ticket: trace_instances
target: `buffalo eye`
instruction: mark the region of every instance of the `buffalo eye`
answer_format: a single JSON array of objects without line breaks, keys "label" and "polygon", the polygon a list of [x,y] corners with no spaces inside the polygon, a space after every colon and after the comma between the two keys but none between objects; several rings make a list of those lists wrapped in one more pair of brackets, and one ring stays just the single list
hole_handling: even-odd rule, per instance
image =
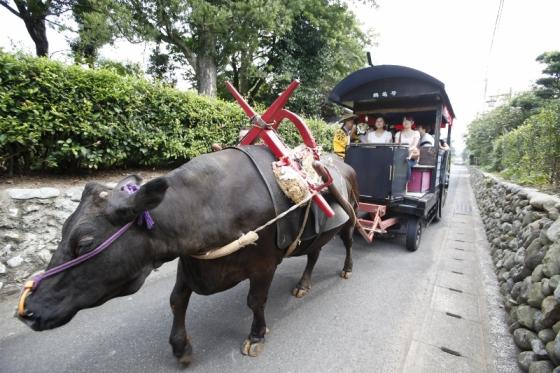
[{"label": "buffalo eye", "polygon": [[93,236],[85,236],[78,241],[77,248],[77,255],[79,256],[84,254],[89,251],[91,249],[94,238]]}]

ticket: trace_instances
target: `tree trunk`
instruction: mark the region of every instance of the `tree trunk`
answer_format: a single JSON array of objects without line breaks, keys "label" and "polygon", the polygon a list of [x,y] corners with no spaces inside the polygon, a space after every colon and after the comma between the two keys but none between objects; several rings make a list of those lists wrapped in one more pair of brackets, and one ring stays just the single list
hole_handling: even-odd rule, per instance
[{"label": "tree trunk", "polygon": [[12,12],[23,20],[27,30],[34,43],[35,43],[37,56],[44,57],[48,57],[48,49],[49,47],[46,32],[46,17],[48,13],[50,2],[43,3],[39,1],[30,1],[14,0],[18,11],[9,8]]},{"label": "tree trunk", "polygon": [[215,59],[213,56],[205,55],[197,55],[197,66],[196,70],[197,80],[197,86],[199,94],[211,97],[217,97],[217,69]]},{"label": "tree trunk", "polygon": [[35,44],[36,48],[36,52],[37,56],[44,57],[48,57],[48,51],[49,47],[46,32],[46,28],[45,19],[32,19],[25,22],[28,31],[31,37]]}]

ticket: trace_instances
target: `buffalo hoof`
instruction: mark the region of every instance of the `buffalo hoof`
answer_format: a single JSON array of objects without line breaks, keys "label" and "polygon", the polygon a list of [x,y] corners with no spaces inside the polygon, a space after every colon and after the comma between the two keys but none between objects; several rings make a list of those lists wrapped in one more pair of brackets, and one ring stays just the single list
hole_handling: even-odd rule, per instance
[{"label": "buffalo hoof", "polygon": [[256,340],[255,339],[247,338],[243,343],[241,349],[241,353],[244,355],[253,357],[257,357],[261,352],[264,347],[264,338]]},{"label": "buffalo hoof", "polygon": [[349,279],[351,277],[352,273],[351,271],[343,271],[345,270],[341,271],[340,276],[341,278],[345,279]]},{"label": "buffalo hoof", "polygon": [[178,362],[185,368],[189,366],[191,364],[192,360],[192,355],[188,353],[184,353],[182,356],[178,357]]},{"label": "buffalo hoof", "polygon": [[310,289],[297,286],[292,290],[292,295],[297,298],[302,298],[307,295]]}]

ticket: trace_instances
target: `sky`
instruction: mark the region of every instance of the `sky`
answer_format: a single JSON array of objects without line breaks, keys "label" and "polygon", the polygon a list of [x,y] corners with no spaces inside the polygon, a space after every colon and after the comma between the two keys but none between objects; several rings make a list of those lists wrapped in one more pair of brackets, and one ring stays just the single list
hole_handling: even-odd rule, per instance
[{"label": "sky", "polygon": [[485,79],[488,79],[487,96],[520,92],[529,89],[541,75],[543,66],[534,60],[543,51],[560,50],[560,34],[558,24],[560,9],[560,0],[505,0],[491,52],[490,45],[500,0],[378,0],[379,7],[373,10],[366,6],[357,6],[355,12],[365,28],[371,28],[377,33],[376,44],[370,48],[374,64],[391,64],[404,65],[424,71],[443,82],[457,117],[454,130],[455,145],[461,149],[463,145],[461,138],[468,124],[480,113],[488,109],[484,96]]},{"label": "sky", "polygon": [[[368,48],[372,52],[374,64],[399,64],[422,70],[443,82],[457,116],[454,129],[454,145],[458,148],[463,148],[462,137],[468,123],[480,113],[488,109],[484,95],[485,81],[487,78],[487,99],[491,96],[518,92],[529,89],[541,75],[542,66],[534,60],[541,52],[560,49],[560,37],[558,22],[560,11],[560,0],[505,0],[491,51],[490,46],[500,0],[376,0],[379,5],[376,9],[362,4],[360,0],[349,1],[351,9],[357,16],[365,30],[372,29],[376,35],[374,44]],[[21,49],[33,53],[34,47],[21,20],[0,7],[0,46],[6,50]],[[114,46],[103,47],[102,56],[112,59],[137,62],[145,65],[150,53],[150,45],[143,44],[131,45],[125,42],[119,42]],[[63,59],[68,50],[67,37],[49,29],[50,53],[57,59]]]}]

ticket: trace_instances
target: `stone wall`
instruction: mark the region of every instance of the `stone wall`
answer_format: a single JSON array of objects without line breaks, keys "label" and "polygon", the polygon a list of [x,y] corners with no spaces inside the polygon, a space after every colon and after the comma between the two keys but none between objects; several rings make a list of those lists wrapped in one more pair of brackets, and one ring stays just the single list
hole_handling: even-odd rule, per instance
[{"label": "stone wall", "polygon": [[26,189],[14,188],[0,191],[0,297],[19,293],[23,282],[33,273],[46,267],[60,239],[62,225],[68,216],[76,209],[82,194],[83,187],[74,187],[63,190],[55,188],[48,188]]},{"label": "stone wall", "polygon": [[519,348],[518,363],[523,371],[534,373],[539,372],[560,372],[560,204],[560,199],[537,191],[499,180],[476,169],[471,169],[471,180],[485,227],[495,268],[508,317],[508,324],[516,344]]}]

